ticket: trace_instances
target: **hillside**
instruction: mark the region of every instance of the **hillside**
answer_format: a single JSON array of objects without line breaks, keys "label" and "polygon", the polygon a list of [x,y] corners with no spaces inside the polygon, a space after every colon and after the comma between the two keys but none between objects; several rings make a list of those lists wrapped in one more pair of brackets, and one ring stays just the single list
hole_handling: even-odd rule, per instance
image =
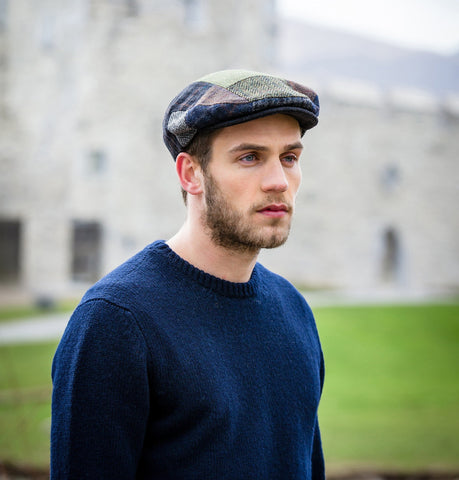
[{"label": "hillside", "polygon": [[278,65],[282,70],[305,73],[322,81],[339,78],[346,78],[373,83],[383,88],[402,87],[421,89],[436,95],[443,96],[453,93],[459,93],[459,51],[455,55],[447,56],[433,53],[402,48],[348,33],[320,27],[286,18],[280,18],[278,28],[278,49],[277,53]]}]

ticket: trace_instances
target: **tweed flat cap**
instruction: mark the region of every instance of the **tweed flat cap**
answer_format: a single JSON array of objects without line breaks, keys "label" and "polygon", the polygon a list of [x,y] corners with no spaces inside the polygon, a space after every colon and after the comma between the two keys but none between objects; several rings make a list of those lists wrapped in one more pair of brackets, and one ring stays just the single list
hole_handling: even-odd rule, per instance
[{"label": "tweed flat cap", "polygon": [[317,94],[310,89],[297,83],[263,73],[243,70],[225,70],[210,74],[192,83],[174,98],[167,108],[163,122],[163,139],[174,160],[180,152],[185,150],[198,132],[217,129],[245,122],[277,113],[291,115],[298,121],[303,134],[318,123],[319,103]]}]

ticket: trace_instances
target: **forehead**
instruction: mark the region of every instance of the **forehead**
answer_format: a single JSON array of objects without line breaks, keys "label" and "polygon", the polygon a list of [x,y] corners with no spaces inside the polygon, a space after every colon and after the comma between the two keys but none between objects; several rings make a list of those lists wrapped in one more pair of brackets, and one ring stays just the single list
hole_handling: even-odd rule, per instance
[{"label": "forehead", "polygon": [[241,142],[256,142],[262,144],[266,144],[283,143],[288,144],[301,140],[301,130],[298,121],[294,118],[290,116],[282,114],[275,114],[235,125],[222,128],[218,130],[213,138],[213,146],[215,147],[228,145]]}]

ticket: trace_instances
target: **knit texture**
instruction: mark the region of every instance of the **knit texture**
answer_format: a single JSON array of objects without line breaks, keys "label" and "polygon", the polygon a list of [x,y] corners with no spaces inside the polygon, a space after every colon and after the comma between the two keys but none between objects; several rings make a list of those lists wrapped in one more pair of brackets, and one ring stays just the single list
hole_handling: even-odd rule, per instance
[{"label": "knit texture", "polygon": [[210,74],[190,84],[173,99],[166,111],[163,123],[163,135],[164,141],[174,160],[180,152],[184,151],[199,131],[213,130],[245,122],[269,115],[281,113],[293,116],[299,123],[302,133],[318,124],[319,102],[317,94],[312,90],[295,82],[264,73],[242,70],[225,70]]},{"label": "knit texture", "polygon": [[52,372],[53,384],[51,447],[51,479],[151,479],[171,480],[324,479],[324,467],[317,413],[324,375],[322,353],[313,316],[306,302],[290,283],[257,264],[248,283],[233,283],[217,278],[197,269],[179,257],[161,240],[147,247],[100,281],[87,292],[72,316],[54,357]]}]

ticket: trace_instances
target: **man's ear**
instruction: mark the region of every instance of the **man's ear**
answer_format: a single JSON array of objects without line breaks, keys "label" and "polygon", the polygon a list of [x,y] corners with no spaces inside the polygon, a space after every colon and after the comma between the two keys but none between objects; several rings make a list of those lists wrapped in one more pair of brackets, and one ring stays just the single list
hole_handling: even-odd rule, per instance
[{"label": "man's ear", "polygon": [[182,188],[188,193],[192,195],[196,195],[203,192],[203,181],[202,170],[194,158],[186,152],[181,152],[176,158],[176,171]]}]

